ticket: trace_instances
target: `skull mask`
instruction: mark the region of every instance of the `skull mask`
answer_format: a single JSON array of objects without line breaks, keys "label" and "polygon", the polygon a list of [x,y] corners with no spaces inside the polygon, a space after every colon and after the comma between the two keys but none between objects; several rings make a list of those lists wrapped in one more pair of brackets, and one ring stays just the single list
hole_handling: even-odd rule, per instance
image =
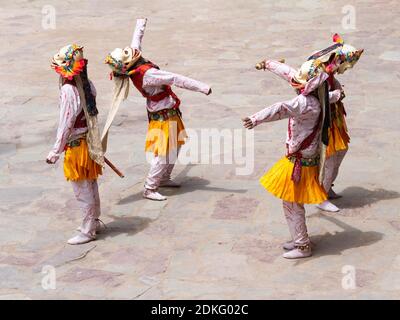
[{"label": "skull mask", "polygon": [[121,75],[125,75],[129,74],[129,70],[137,61],[141,57],[141,53],[139,50],[129,47],[124,48],[126,49],[115,48],[106,58],[104,62],[110,66],[114,73]]},{"label": "skull mask", "polygon": [[59,74],[64,78],[71,80],[75,76],[81,73],[85,65],[85,60],[83,56],[83,47],[73,44],[64,47],[60,49],[58,53],[54,55],[51,63],[51,67]]}]

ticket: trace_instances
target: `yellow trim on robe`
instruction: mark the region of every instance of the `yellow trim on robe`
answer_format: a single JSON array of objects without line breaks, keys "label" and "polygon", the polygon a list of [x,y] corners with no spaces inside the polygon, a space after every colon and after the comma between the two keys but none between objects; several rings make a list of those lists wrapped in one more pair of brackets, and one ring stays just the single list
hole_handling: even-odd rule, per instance
[{"label": "yellow trim on robe", "polygon": [[64,162],[64,174],[67,181],[72,180],[72,181],[91,180],[97,179],[98,175],[102,175],[102,167],[90,158],[87,143],[85,139],[80,139],[80,146],[71,147],[67,146],[65,153]]},{"label": "yellow trim on robe", "polygon": [[328,199],[325,191],[318,181],[318,166],[302,166],[301,171],[301,178],[298,183],[294,183],[291,179],[294,164],[286,156],[274,164],[274,165],[265,175],[260,178],[260,183],[264,188],[275,196],[285,201],[303,204],[318,204]]},{"label": "yellow trim on robe", "polygon": [[184,144],[187,136],[184,125],[179,115],[175,115],[166,120],[161,121],[159,120],[151,120],[148,127],[148,131],[146,137],[145,152],[153,152],[155,156],[166,156],[170,150],[176,149],[179,145],[180,146]]}]

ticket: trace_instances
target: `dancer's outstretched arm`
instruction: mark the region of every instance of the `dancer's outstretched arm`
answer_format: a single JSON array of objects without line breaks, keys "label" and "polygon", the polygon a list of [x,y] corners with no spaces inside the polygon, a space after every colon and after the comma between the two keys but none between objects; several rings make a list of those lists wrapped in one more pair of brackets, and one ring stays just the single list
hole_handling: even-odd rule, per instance
[{"label": "dancer's outstretched arm", "polygon": [[[248,129],[251,129],[263,122],[269,122],[279,120],[290,117],[297,117],[307,112],[307,95],[309,94],[323,84],[329,76],[325,73],[321,73],[310,80],[306,85],[302,94],[291,100],[276,103],[258,112],[251,116],[242,119],[244,127]],[[336,99],[339,95],[340,98],[340,91],[332,92],[332,100]]]},{"label": "dancer's outstretched arm", "polygon": [[141,45],[144,34],[145,28],[146,28],[147,18],[139,18],[141,19],[137,19],[136,24],[135,30],[133,35],[131,44],[131,48],[140,50],[141,52]]},{"label": "dancer's outstretched arm", "polygon": [[211,87],[208,85],[199,81],[192,79],[188,77],[166,71],[156,69],[152,68],[146,72],[143,81],[143,87],[150,86],[172,85],[189,90],[203,93],[207,95],[211,94]]},{"label": "dancer's outstretched arm", "polygon": [[259,63],[261,69],[267,70],[275,74],[285,80],[289,82],[290,82],[292,78],[296,72],[296,70],[284,63],[278,61],[272,60],[263,60],[263,61]]},{"label": "dancer's outstretched arm", "polygon": [[254,114],[243,119],[243,124],[246,129],[251,129],[263,122],[270,122],[292,117],[300,116],[304,112],[307,105],[305,96],[299,95],[293,99],[281,102],[276,103]]}]

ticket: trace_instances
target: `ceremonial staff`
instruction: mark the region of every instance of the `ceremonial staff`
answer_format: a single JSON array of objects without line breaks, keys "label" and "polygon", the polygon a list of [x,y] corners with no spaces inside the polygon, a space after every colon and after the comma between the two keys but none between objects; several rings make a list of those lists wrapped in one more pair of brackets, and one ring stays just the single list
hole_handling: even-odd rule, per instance
[{"label": "ceremonial staff", "polygon": [[107,165],[121,178],[124,178],[124,174],[119,170],[105,157],[104,156],[104,160]]}]

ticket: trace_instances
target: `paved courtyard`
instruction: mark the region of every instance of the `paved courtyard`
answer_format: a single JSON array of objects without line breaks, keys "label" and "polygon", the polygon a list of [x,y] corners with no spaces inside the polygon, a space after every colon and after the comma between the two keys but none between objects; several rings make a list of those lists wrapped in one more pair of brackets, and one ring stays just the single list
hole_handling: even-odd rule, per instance
[{"label": "paved courtyard", "polygon": [[[0,299],[329,299],[333,298],[354,299],[400,298],[400,184],[399,147],[400,11],[397,1],[326,1],[201,0],[197,1],[170,0],[134,1],[50,1],[56,13],[56,29],[45,29],[49,1],[0,0],[1,60],[0,115]],[[347,95],[345,100],[351,137],[350,150],[344,162],[334,189],[344,197],[334,202],[343,210],[334,214],[323,213],[312,206],[307,207],[309,232],[316,247],[312,258],[296,261],[283,260],[281,245],[289,236],[280,201],[267,193],[258,183],[258,179],[283,153],[287,121],[260,125],[254,132],[254,167],[248,175],[237,175],[238,164],[195,163],[177,166],[174,173],[183,186],[177,190],[166,190],[167,202],[153,202],[142,199],[141,192],[148,165],[143,151],[147,122],[144,99],[132,88],[128,100],[122,105],[110,134],[108,157],[127,175],[122,180],[107,168],[99,180],[102,203],[102,218],[108,229],[94,242],[80,246],[68,246],[66,242],[80,222],[80,213],[74,199],[71,186],[63,179],[62,160],[54,166],[47,165],[44,160],[54,141],[58,118],[58,77],[49,67],[50,57],[61,47],[72,42],[84,45],[89,64],[89,75],[97,87],[100,124],[105,122],[113,87],[102,59],[114,48],[129,45],[136,18],[145,16],[149,19],[143,43],[144,55],[164,69],[189,76],[211,84],[214,93],[209,96],[179,89],[175,90],[182,99],[182,109],[186,126],[200,133],[200,128],[239,130],[242,118],[274,102],[294,97],[294,92],[285,82],[269,73],[254,70],[254,65],[263,58],[284,59],[296,68],[314,51],[330,45],[332,33],[339,32],[347,43],[366,50],[356,67],[340,77]]]}]

